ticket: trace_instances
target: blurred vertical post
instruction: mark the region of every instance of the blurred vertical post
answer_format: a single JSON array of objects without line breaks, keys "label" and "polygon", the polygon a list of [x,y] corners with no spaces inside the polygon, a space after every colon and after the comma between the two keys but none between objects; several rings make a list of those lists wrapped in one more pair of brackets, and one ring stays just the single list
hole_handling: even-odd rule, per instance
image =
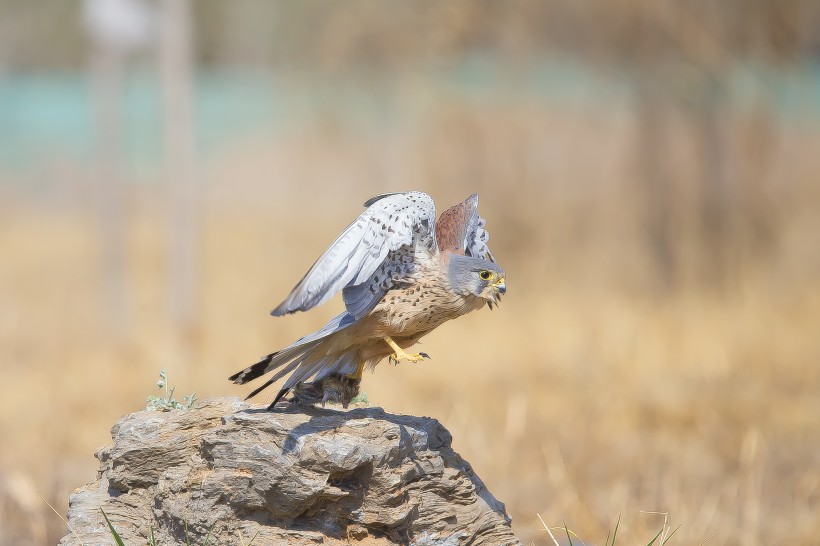
[{"label": "blurred vertical post", "polygon": [[123,124],[122,99],[125,65],[129,54],[148,44],[150,40],[152,21],[150,9],[139,0],[84,0],[83,15],[86,30],[91,39],[90,70],[95,97],[96,136],[97,190],[100,219],[100,231],[102,238],[103,294],[106,310],[106,323],[114,336],[121,337],[127,332],[130,313],[126,280],[126,198],[123,185]]},{"label": "blurred vertical post", "polygon": [[170,208],[170,300],[172,320],[177,332],[185,336],[192,334],[197,310],[199,239],[199,194],[195,178],[195,153],[192,102],[192,21],[190,0],[160,0],[161,25],[160,48],[160,60],[164,105],[164,131],[166,174],[169,186]]},{"label": "blurred vertical post", "polygon": [[637,29],[633,36],[634,57],[638,59],[641,68],[635,80],[636,113],[638,146],[638,178],[644,200],[644,221],[649,253],[654,265],[657,288],[664,293],[674,288],[678,281],[678,263],[674,245],[676,237],[673,215],[674,203],[672,184],[666,168],[668,149],[667,129],[664,115],[669,106],[664,100],[668,92],[664,87],[662,41],[663,34],[660,23],[663,19],[662,6],[655,6],[637,13]]},{"label": "blurred vertical post", "polygon": [[734,215],[733,206],[738,200],[730,184],[729,169],[729,152],[726,138],[725,103],[723,99],[725,92],[722,80],[726,71],[725,67],[708,64],[709,60],[703,60],[703,89],[695,123],[701,166],[700,177],[702,182],[700,221],[702,232],[700,236],[704,249],[704,260],[700,267],[701,281],[704,286],[711,285],[716,288],[726,288],[726,284],[733,275],[732,267],[734,256],[729,255],[733,246],[731,230]]},{"label": "blurred vertical post", "polygon": [[96,47],[92,55],[91,68],[93,83],[96,95],[97,150],[98,176],[97,192],[100,217],[101,249],[103,270],[102,281],[103,298],[105,303],[106,323],[114,336],[121,337],[127,329],[128,317],[130,313],[125,276],[125,251],[126,241],[124,192],[121,167],[122,139],[122,117],[120,101],[122,90],[123,58],[116,49]]},{"label": "blurred vertical post", "polygon": [[667,138],[663,120],[663,98],[654,77],[658,68],[648,64],[645,68],[647,74],[640,74],[637,78],[637,111],[639,167],[639,182],[642,186],[644,212],[648,246],[655,268],[657,287],[661,292],[667,292],[677,285],[678,263],[673,247],[675,236],[673,222],[673,200],[671,184],[666,172],[663,154],[666,153]]}]

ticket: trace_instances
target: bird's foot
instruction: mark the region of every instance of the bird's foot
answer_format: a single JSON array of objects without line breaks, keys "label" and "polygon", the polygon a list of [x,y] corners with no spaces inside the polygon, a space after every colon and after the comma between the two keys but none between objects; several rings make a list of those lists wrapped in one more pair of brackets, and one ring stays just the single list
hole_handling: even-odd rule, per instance
[{"label": "bird's foot", "polygon": [[384,336],[384,340],[393,350],[395,352],[388,357],[389,362],[396,364],[402,360],[408,360],[412,362],[418,362],[424,359],[428,359],[431,358],[427,354],[422,352],[413,354],[407,353],[389,336]]},{"label": "bird's foot", "polygon": [[411,362],[417,362],[421,361],[425,359],[430,359],[429,355],[423,352],[417,353],[407,353],[400,349],[388,357],[389,362],[393,363],[394,365],[399,363],[402,360],[407,360]]}]

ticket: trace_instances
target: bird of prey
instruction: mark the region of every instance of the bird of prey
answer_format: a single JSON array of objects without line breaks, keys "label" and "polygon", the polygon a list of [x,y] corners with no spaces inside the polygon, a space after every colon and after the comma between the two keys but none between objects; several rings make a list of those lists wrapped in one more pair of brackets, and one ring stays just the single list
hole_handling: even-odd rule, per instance
[{"label": "bird of prey", "polygon": [[375,196],[364,203],[366,209],[325,251],[284,301],[270,313],[279,316],[310,309],[325,302],[341,291],[346,309],[319,330],[302,338],[230,377],[235,384],[243,384],[276,369],[275,374],[246,398],[252,397],[281,378],[290,375],[269,407],[273,408],[291,390],[294,403],[341,402],[345,408],[358,392],[363,370],[373,367],[385,357],[395,364],[404,359],[415,363],[429,356],[424,353],[406,353],[406,349],[444,322],[488,305],[492,309],[506,291],[505,273],[497,264],[487,245],[488,238],[484,220],[477,213],[478,196],[474,194],[461,203],[446,210],[437,221],[434,201],[425,192],[412,191]]}]

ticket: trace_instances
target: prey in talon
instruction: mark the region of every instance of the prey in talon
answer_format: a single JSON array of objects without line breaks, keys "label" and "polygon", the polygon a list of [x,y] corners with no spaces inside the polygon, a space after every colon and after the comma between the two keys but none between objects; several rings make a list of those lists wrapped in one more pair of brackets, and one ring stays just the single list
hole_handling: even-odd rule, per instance
[{"label": "prey in talon", "polygon": [[324,407],[327,402],[339,403],[346,409],[354,398],[359,394],[360,379],[338,374],[331,374],[323,378],[310,382],[297,384],[293,389],[293,395],[290,401],[292,405],[310,405],[319,404]]},{"label": "prey in talon", "polygon": [[425,352],[413,353],[406,351],[424,336],[445,322],[486,306],[497,305],[506,290],[504,269],[497,265],[487,245],[489,239],[484,220],[477,214],[478,198],[476,194],[443,212],[437,220],[433,199],[425,193],[413,191],[376,196],[365,203],[366,210],[337,237],[287,297],[271,314],[281,316],[310,309],[325,302],[341,291],[346,310],[321,328],[229,377],[235,384],[243,384],[273,371],[268,380],[249,394],[248,399],[287,376],[269,408],[273,409],[289,392],[293,393],[291,401],[298,404],[337,402],[346,407],[358,392],[364,370],[373,368],[384,358],[395,364],[403,360],[417,362],[430,358]]}]

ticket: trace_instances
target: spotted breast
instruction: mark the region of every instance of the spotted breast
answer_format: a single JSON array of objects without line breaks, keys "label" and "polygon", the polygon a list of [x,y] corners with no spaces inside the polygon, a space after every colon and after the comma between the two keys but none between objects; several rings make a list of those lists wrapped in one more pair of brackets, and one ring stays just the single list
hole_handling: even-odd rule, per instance
[{"label": "spotted breast", "polygon": [[421,276],[421,279],[410,287],[391,290],[379,303],[374,310],[373,319],[383,327],[386,335],[405,337],[422,335],[431,331],[447,321],[483,307],[486,303],[483,299],[472,296],[465,296],[454,293],[447,288],[440,276]]}]

